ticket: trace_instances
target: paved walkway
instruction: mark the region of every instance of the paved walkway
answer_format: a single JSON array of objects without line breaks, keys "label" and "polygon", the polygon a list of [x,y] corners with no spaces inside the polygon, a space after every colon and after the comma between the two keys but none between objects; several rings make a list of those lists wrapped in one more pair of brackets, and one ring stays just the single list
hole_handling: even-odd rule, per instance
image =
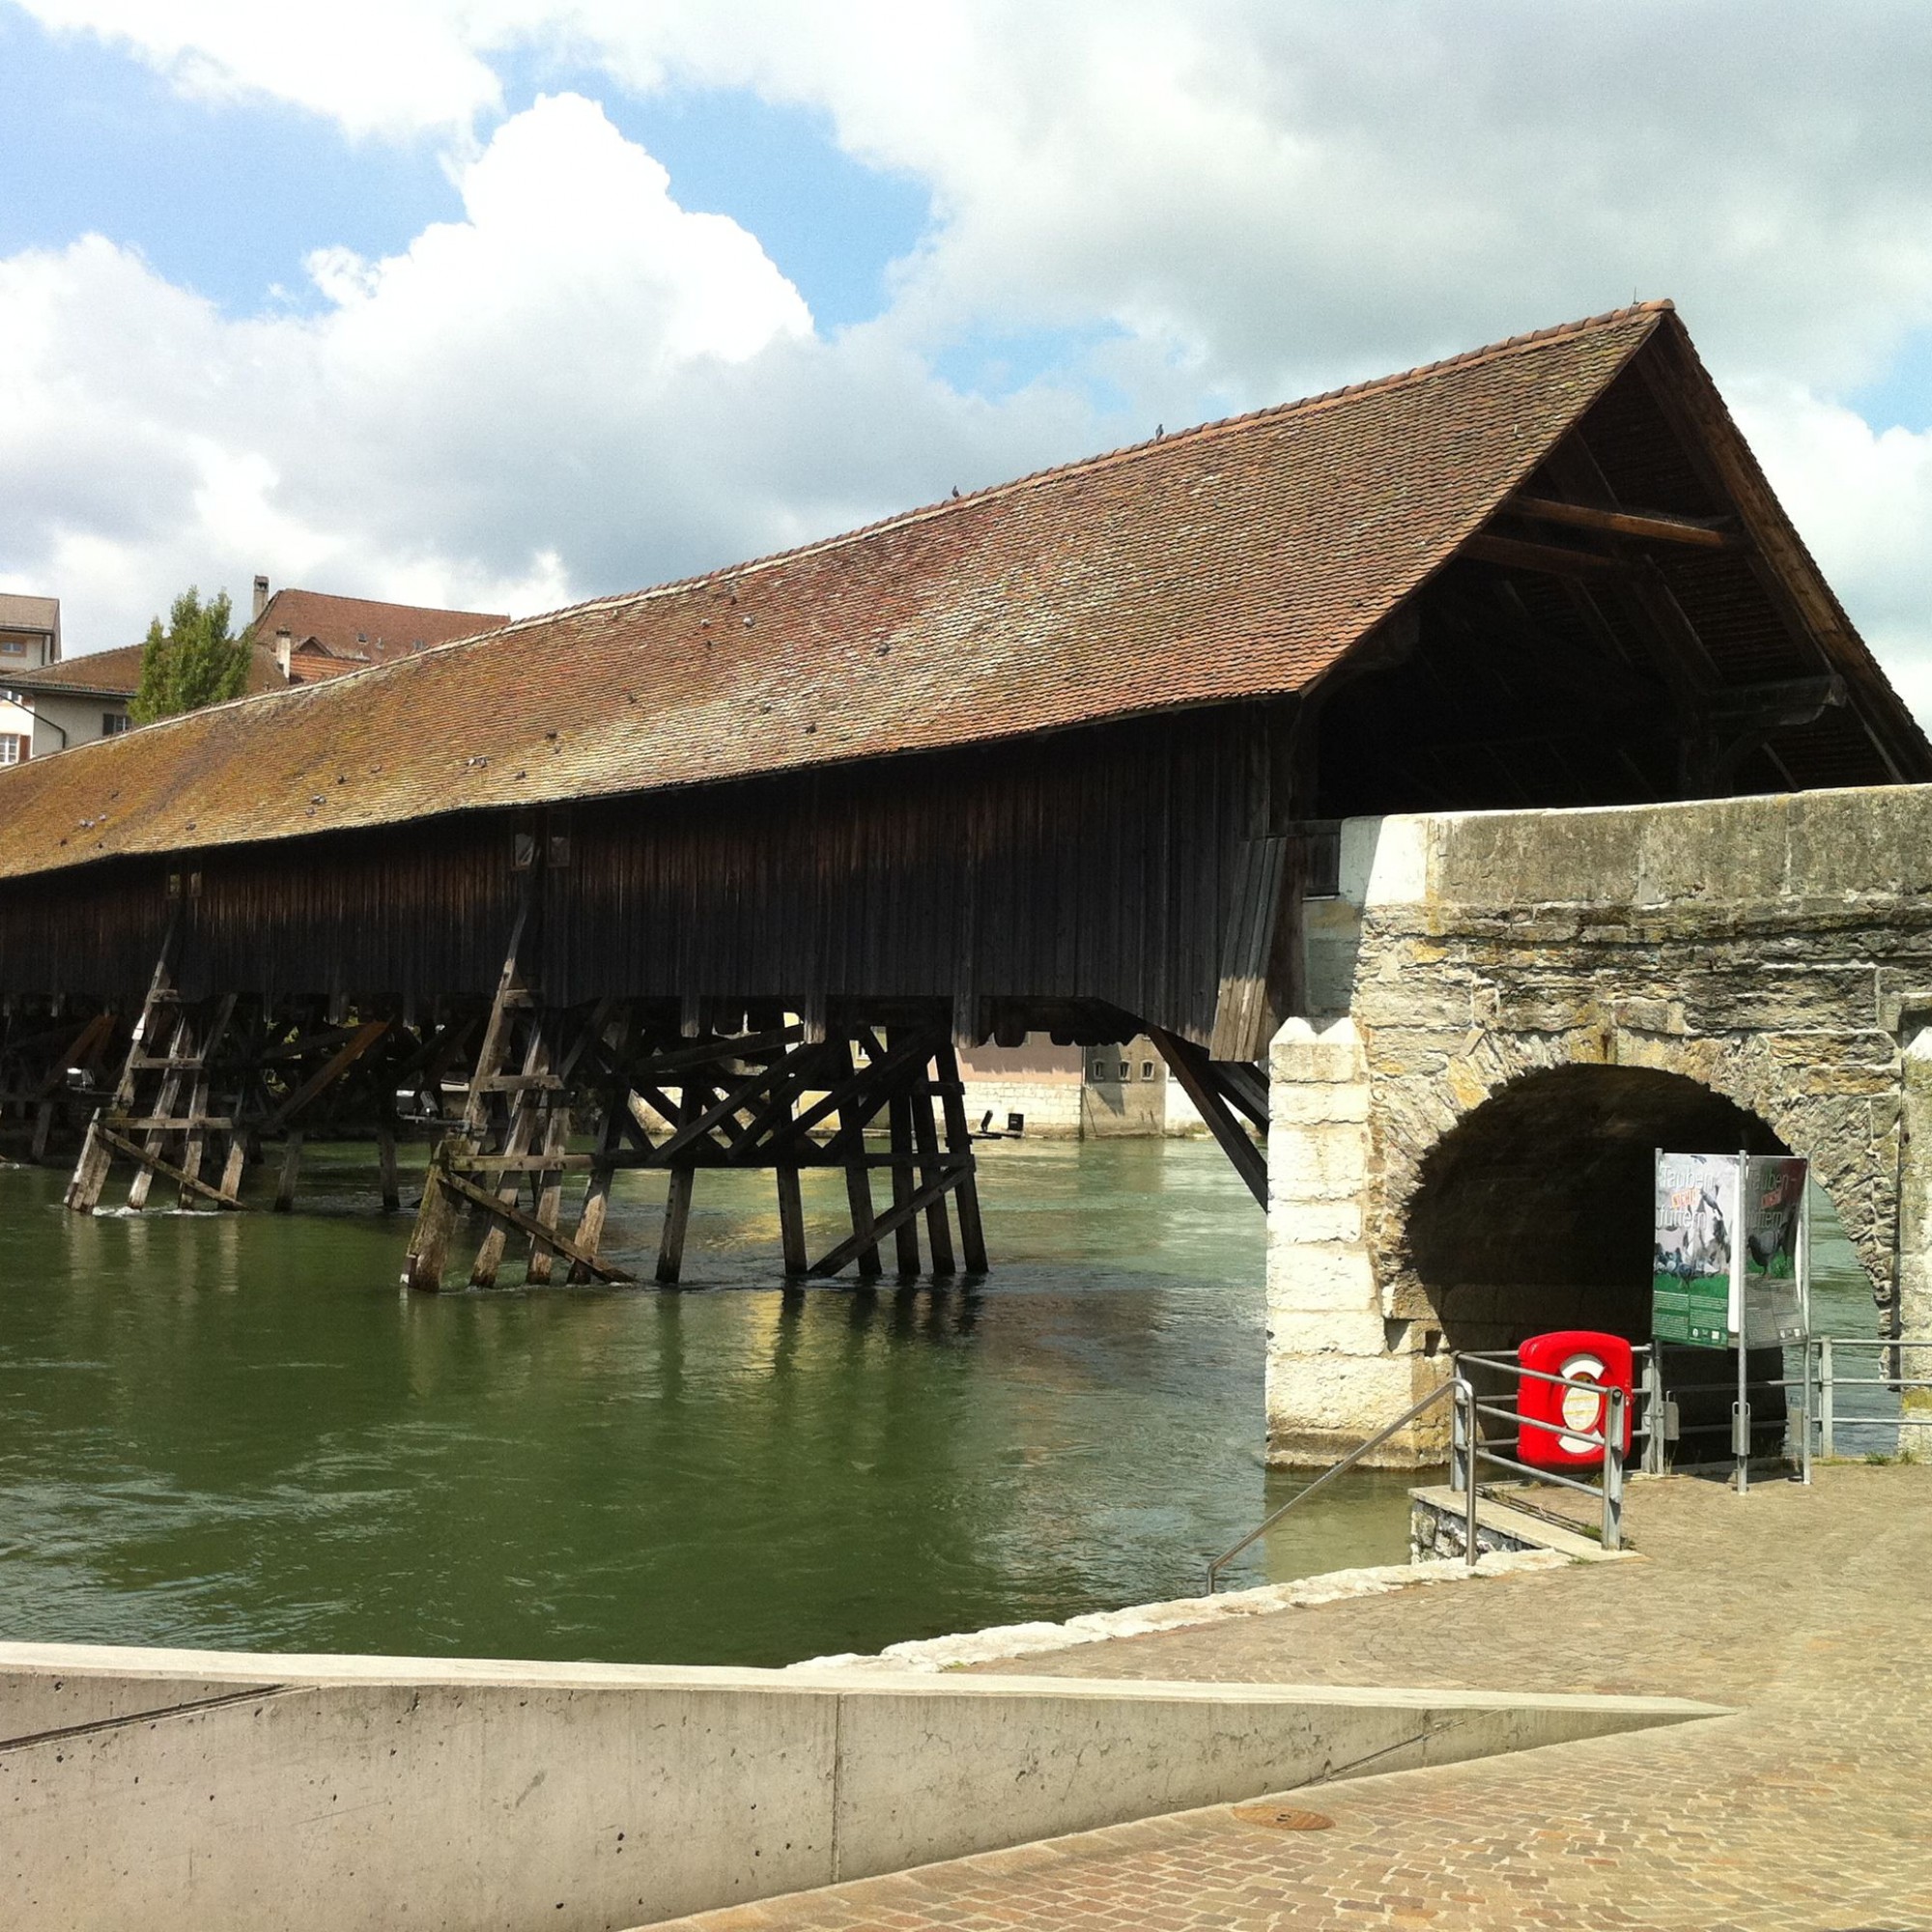
[{"label": "paved walkway", "polygon": [[1083,1647],[1023,1662],[1027,1673],[1679,1694],[1735,1705],[1738,1717],[1434,1770],[1308,1787],[1294,1801],[1334,1820],[1330,1830],[1287,1832],[1246,1822],[1225,1805],[677,1920],[691,1932],[968,1932],[1400,1927],[1669,1932],[1932,1932],[1932,1467],[1831,1466],[1812,1490],[1768,1483],[1744,1499],[1689,1478],[1634,1486],[1627,1520],[1645,1559],[1356,1601]]}]

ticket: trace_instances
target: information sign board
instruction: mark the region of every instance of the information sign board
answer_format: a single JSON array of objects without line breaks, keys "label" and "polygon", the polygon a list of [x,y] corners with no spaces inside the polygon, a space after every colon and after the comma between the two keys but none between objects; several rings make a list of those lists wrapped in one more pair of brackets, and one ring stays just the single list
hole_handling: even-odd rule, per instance
[{"label": "information sign board", "polygon": [[1804,1252],[1807,1161],[1796,1155],[1750,1156],[1746,1163],[1746,1235],[1742,1262],[1746,1346],[1755,1348],[1800,1342],[1808,1330]]},{"label": "information sign board", "polygon": [[1653,1336],[1658,1341],[1719,1349],[1726,1347],[1733,1332],[1735,1231],[1739,1224],[1740,1163],[1737,1156],[1661,1152],[1656,1156],[1655,1244],[1653,1274]]}]

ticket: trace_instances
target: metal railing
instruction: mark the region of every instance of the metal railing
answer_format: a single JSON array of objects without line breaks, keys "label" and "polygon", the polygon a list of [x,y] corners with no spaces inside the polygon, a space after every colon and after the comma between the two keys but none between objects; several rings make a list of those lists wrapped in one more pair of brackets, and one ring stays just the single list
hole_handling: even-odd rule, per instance
[{"label": "metal railing", "polygon": [[[1207,1564],[1207,1594],[1214,1594],[1224,1568],[1272,1528],[1284,1516],[1415,1421],[1445,1398],[1452,1402],[1452,1469],[1460,1471],[1464,1465],[1474,1392],[1460,1374],[1434,1389],[1389,1424],[1343,1457],[1335,1464],[1267,1515],[1256,1528]],[[1477,1560],[1476,1488],[1470,1481],[1465,1492],[1467,1500],[1465,1529],[1468,1563],[1473,1566]],[[1458,1491],[1465,1488],[1461,1481],[1453,1482]]]},{"label": "metal railing", "polygon": [[[1781,1420],[1772,1416],[1767,1427],[1788,1426],[1795,1435],[1801,1481],[1810,1482],[1813,1457],[1829,1460],[1838,1455],[1838,1430],[1884,1431],[1932,1428],[1932,1401],[1916,1409],[1903,1406],[1896,1414],[1844,1413],[1839,1408],[1840,1390],[1885,1390],[1898,1395],[1932,1394],[1932,1358],[1922,1358],[1925,1374],[1906,1375],[1906,1350],[1932,1350],[1932,1339],[1832,1336],[1827,1333],[1785,1345],[1798,1358],[1798,1374],[1751,1379],[1752,1390],[1780,1390],[1796,1408]],[[1748,1457],[1752,1440],[1762,1436],[1748,1412],[1734,1409],[1729,1419],[1678,1425],[1674,1413],[1679,1398],[1731,1394],[1732,1382],[1674,1383],[1665,1395],[1653,1359],[1645,1399],[1653,1414],[1669,1418],[1647,1439],[1644,1470],[1662,1472],[1665,1440],[1678,1443],[1694,1436],[1723,1437],[1730,1460]],[[1839,1356],[1849,1350],[1872,1355],[1870,1374],[1840,1374]]]},{"label": "metal railing", "polygon": [[[1521,1417],[1517,1404],[1484,1401],[1469,1374],[1507,1378],[1574,1387],[1562,1377],[1523,1368],[1514,1351],[1461,1351],[1452,1357],[1453,1376],[1268,1514],[1259,1525],[1207,1565],[1208,1593],[1215,1593],[1224,1569],[1295,1508],[1447,1399],[1451,1406],[1450,1487],[1465,1499],[1465,1560],[1472,1568],[1478,1559],[1477,1512],[1481,1465],[1490,1464],[1524,1478],[1601,1497],[1601,1544],[1606,1551],[1620,1550],[1627,1457],[1623,1448],[1625,1397],[1622,1387],[1606,1387],[1603,1428],[1598,1433]],[[1932,1356],[1926,1359],[1927,1374],[1905,1376],[1903,1350],[1932,1349],[1932,1339],[1813,1336],[1801,1346],[1801,1376],[1753,1381],[1750,1386],[1798,1392],[1797,1417],[1803,1481],[1809,1482],[1815,1434],[1817,1456],[1834,1457],[1836,1427],[1932,1428],[1932,1401],[1917,1413],[1902,1409],[1898,1416],[1838,1416],[1835,1392],[1845,1388],[1876,1388],[1932,1396]],[[1747,1409],[1726,1421],[1677,1426],[1673,1413],[1678,1396],[1734,1393],[1733,1382],[1663,1385],[1660,1354],[1653,1345],[1634,1348],[1632,1444],[1642,1443],[1638,1468],[1645,1474],[1664,1473],[1667,1442],[1697,1434],[1726,1434],[1734,1453],[1748,1454],[1750,1417]],[[1603,1451],[1597,1481],[1522,1463],[1494,1450],[1481,1428],[1485,1418],[1548,1432]],[[1847,1350],[1890,1351],[1894,1374],[1886,1375],[1883,1351],[1867,1377],[1837,1373],[1837,1352]]]},{"label": "metal railing", "polygon": [[[1453,1357],[1458,1379],[1467,1378],[1472,1364],[1492,1375],[1515,1378],[1520,1388],[1515,1406],[1473,1399],[1470,1407],[1472,1437],[1464,1461],[1452,1460],[1452,1485],[1461,1469],[1465,1467],[1473,1493],[1482,1463],[1490,1463],[1523,1478],[1601,1497],[1601,1544],[1607,1552],[1621,1549],[1625,1463],[1624,1447],[1626,1396],[1621,1385],[1604,1385],[1603,1428],[1597,1432],[1520,1416],[1520,1383],[1534,1381],[1566,1389],[1587,1386],[1568,1378],[1523,1367],[1514,1351],[1463,1351]],[[1520,1437],[1524,1430],[1537,1431],[1601,1452],[1598,1483],[1551,1468],[1524,1463],[1490,1448],[1480,1427],[1483,1417],[1500,1419],[1512,1425]]]},{"label": "metal railing", "polygon": [[[1932,1339],[1833,1337],[1823,1335],[1809,1338],[1804,1351],[1804,1448],[1807,1461],[1811,1450],[1811,1424],[1815,1418],[1817,1456],[1830,1460],[1836,1455],[1836,1431],[1841,1419],[1847,1426],[1889,1428],[1932,1428],[1932,1403],[1916,1413],[1902,1405],[1895,1416],[1837,1416],[1837,1391],[1846,1388],[1883,1388],[1904,1396],[1915,1393],[1932,1393],[1932,1374],[1904,1375],[1906,1350],[1932,1350]],[[1848,1376],[1837,1373],[1837,1355],[1839,1350],[1882,1350],[1869,1376]],[[1897,1374],[1884,1374],[1886,1352],[1891,1354]],[[1932,1371],[1932,1357],[1927,1357],[1926,1368]]]}]

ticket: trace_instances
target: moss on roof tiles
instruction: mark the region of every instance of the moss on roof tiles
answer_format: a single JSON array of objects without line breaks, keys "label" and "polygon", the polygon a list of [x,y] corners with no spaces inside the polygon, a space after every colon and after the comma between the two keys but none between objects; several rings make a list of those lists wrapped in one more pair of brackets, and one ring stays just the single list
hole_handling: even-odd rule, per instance
[{"label": "moss on roof tiles", "polygon": [[[906,514],[782,554],[623,597],[599,600],[340,677],[200,712],[0,773],[10,836],[0,853],[0,877],[102,858],[380,826],[442,812],[631,793],[1009,737],[1195,704],[1291,693],[1307,685],[1402,603],[1486,521],[1647,340],[1668,304],[1645,304],[1301,402],[1178,434]],[[110,820],[73,836],[114,795]]]}]

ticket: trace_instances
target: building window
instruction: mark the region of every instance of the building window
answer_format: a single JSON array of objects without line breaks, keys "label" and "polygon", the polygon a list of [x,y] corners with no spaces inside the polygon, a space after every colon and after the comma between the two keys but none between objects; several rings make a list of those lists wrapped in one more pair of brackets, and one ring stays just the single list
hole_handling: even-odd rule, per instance
[{"label": "building window", "polygon": [[28,647],[25,640],[14,638],[0,638],[0,655],[22,658],[27,655]]},{"label": "building window", "polygon": [[103,713],[101,719],[101,733],[102,737],[117,735],[129,729],[130,720],[126,714]]},{"label": "building window", "polygon": [[12,733],[0,733],[0,766],[13,765],[24,760],[29,754],[29,742],[23,734]]},{"label": "building window", "polygon": [[1119,1076],[1123,1082],[1130,1077],[1130,1064],[1126,1062],[1120,1062],[1119,1066]]},{"label": "building window", "polygon": [[1154,1076],[1154,1064],[1151,1061],[1143,1061],[1141,1071],[1141,1078],[1145,1081],[1151,1081]]}]

